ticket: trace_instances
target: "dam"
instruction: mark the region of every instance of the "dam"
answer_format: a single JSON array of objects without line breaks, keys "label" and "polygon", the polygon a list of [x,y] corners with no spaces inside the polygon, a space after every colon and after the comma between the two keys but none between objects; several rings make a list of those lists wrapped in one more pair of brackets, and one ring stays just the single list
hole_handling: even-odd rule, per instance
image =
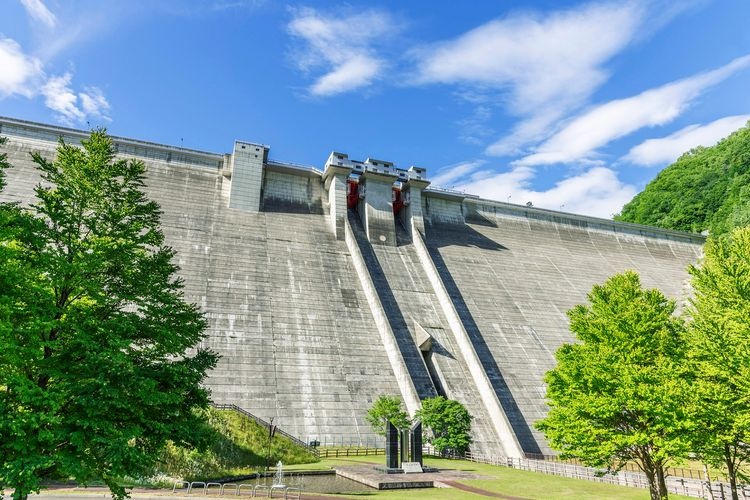
[{"label": "dam", "polygon": [[[687,267],[701,256],[703,236],[495,201],[431,186],[426,168],[399,168],[392,162],[369,158],[359,161],[335,151],[317,168],[271,159],[268,145],[236,140],[229,153],[212,153],[114,136],[118,157],[143,160],[147,167],[146,194],[163,208],[161,222],[168,246],[174,247],[187,299],[200,307],[210,324],[203,346],[219,353],[222,359],[205,381],[216,403],[235,404],[309,442],[371,442],[375,437],[365,419],[368,408],[380,394],[400,395],[411,415],[419,408],[420,400],[440,394],[462,402],[472,415],[473,452],[513,457],[554,453],[532,424],[546,414],[544,375],[555,363],[554,352],[561,344],[573,341],[565,311],[584,301],[592,286],[627,268],[639,272],[645,287],[655,287],[681,303],[689,293]],[[0,201],[33,202],[33,190],[40,179],[29,154],[33,151],[52,159],[59,139],[75,144],[88,135],[84,131],[0,117],[0,135],[9,139],[3,149],[12,165]]]}]

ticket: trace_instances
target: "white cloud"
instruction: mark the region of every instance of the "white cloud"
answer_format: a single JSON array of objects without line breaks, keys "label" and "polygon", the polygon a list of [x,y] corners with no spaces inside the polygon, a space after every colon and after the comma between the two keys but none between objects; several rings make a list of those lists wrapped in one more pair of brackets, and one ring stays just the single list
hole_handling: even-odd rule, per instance
[{"label": "white cloud", "polygon": [[450,187],[460,180],[466,179],[468,175],[475,171],[486,163],[484,160],[477,160],[475,161],[469,161],[443,167],[437,171],[436,175],[432,177],[431,183],[438,186]]},{"label": "white cloud", "polygon": [[698,146],[711,146],[731,133],[746,125],[750,118],[750,114],[728,116],[704,125],[693,124],[679,130],[668,136],[660,138],[647,140],[632,148],[624,158],[631,163],[648,166],[655,166],[667,164],[673,162],[683,154]]},{"label": "white cloud", "polygon": [[368,56],[359,54],[351,57],[343,62],[337,67],[321,77],[312,85],[311,90],[312,94],[323,96],[332,95],[349,91],[367,85],[376,78],[379,71],[381,71],[383,66],[382,61]]},{"label": "white cloud", "polygon": [[110,109],[110,105],[100,88],[89,86],[84,89],[84,92],[79,93],[79,97],[81,101],[82,112],[88,116],[102,118],[106,120],[110,120],[108,114]]},{"label": "white cloud", "polygon": [[309,90],[313,95],[324,96],[333,95],[369,86],[382,74],[387,66],[385,60],[377,56],[373,47],[380,41],[385,39],[397,29],[392,18],[386,12],[371,10],[346,16],[327,15],[311,8],[301,8],[293,11],[293,17],[288,26],[288,33],[304,41],[304,46],[292,54],[294,61],[300,69],[307,72],[321,68],[327,71],[313,83]]},{"label": "white cloud", "polygon": [[61,121],[67,124],[71,124],[84,121],[85,115],[79,107],[77,103],[78,99],[76,95],[70,87],[72,76],[69,72],[64,75],[52,77],[44,84],[40,90],[45,99],[45,105],[52,110],[58,113]]},{"label": "white cloud", "polygon": [[24,53],[20,45],[12,39],[6,38],[0,38],[0,79],[0,99],[15,94],[22,95],[28,97],[33,96],[35,84],[42,74],[42,65],[39,60]]},{"label": "white cloud", "polygon": [[0,100],[13,95],[18,95],[31,99],[41,94],[47,107],[57,113],[57,119],[68,125],[81,124],[88,118],[110,119],[108,115],[110,105],[100,88],[88,86],[81,93],[76,93],[71,86],[73,75],[69,72],[59,76],[48,77],[45,73],[42,62],[37,58],[27,55],[15,40],[0,37]]},{"label": "white cloud", "polygon": [[505,156],[522,154],[524,152],[523,147],[531,143],[534,143],[544,139],[550,129],[556,122],[562,118],[567,110],[565,106],[559,106],[551,105],[548,109],[537,112],[516,124],[510,133],[506,135],[486,148],[486,154],[494,156]]},{"label": "white cloud", "polygon": [[528,166],[516,166],[509,171],[500,173],[485,171],[475,171],[467,182],[457,184],[455,188],[490,199],[506,201],[510,198],[511,202],[521,204],[531,201],[534,206],[544,208],[607,218],[620,211],[623,205],[632,199],[637,192],[636,187],[622,182],[614,170],[601,166],[596,166],[579,174],[562,179],[548,190],[534,190],[531,185],[538,171]]},{"label": "white cloud", "polygon": [[50,77],[40,90],[45,99],[45,105],[57,113],[59,121],[68,125],[81,124],[89,118],[101,118],[109,121],[107,114],[110,107],[102,92],[97,87],[89,87],[83,92],[76,94],[71,87],[72,73],[66,73],[65,75]]},{"label": "white cloud", "polygon": [[492,134],[492,128],[487,124],[491,118],[492,114],[490,106],[480,104],[475,106],[473,114],[465,119],[459,120],[457,124],[460,132],[459,138],[467,144],[478,145],[482,144],[483,140]]},{"label": "white cloud", "polygon": [[54,28],[57,23],[57,20],[55,16],[45,5],[41,0],[20,0],[30,17],[35,20],[41,22],[49,28]]},{"label": "white cloud", "polygon": [[602,65],[625,47],[636,36],[644,11],[636,1],[626,2],[593,3],[568,10],[544,14],[517,14],[489,22],[462,35],[456,39],[416,51],[418,62],[417,83],[437,83],[463,84],[480,88],[499,89],[507,93],[507,102],[510,112],[525,119],[509,134],[486,149],[489,154],[501,155],[511,153],[531,141],[539,139],[556,119],[582,103],[609,77]]},{"label": "white cloud", "polygon": [[629,98],[614,100],[594,108],[576,118],[537,148],[535,153],[519,160],[518,164],[535,165],[576,162],[585,159],[594,153],[596,149],[607,144],[613,140],[624,136],[644,127],[652,127],[666,124],[678,117],[700,94],[710,87],[717,84],[741,69],[750,66],[750,55],[734,59],[728,64],[712,71],[702,73],[655,88]]}]

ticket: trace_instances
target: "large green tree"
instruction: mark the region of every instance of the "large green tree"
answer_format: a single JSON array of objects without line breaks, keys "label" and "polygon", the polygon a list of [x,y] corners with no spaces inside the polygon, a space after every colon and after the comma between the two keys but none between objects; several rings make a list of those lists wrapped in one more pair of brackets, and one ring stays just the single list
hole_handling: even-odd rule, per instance
[{"label": "large green tree", "polygon": [[402,401],[398,396],[386,395],[380,395],[367,412],[366,419],[373,429],[375,433],[380,435],[385,436],[387,422],[391,422],[397,429],[405,429],[409,427],[411,421],[408,414],[405,410]]},{"label": "large green tree", "polygon": [[0,487],[14,487],[16,500],[38,490],[46,479],[71,477],[83,483],[101,478],[118,499],[127,494],[117,481],[123,475],[137,476],[147,474],[167,439],[188,447],[202,421],[195,408],[208,406],[208,392],[199,384],[218,359],[214,352],[195,348],[204,337],[206,322],[197,307],[185,301],[172,250],[166,246],[159,226],[160,208],[143,194],[145,167],[141,161],[115,160],[112,141],[104,131],[94,131],[82,148],[60,142],[54,162],[34,153],[33,159],[43,179],[35,190],[37,202],[28,208],[4,205],[0,222],[0,473]]},{"label": "large green tree", "polygon": [[438,452],[449,451],[461,454],[465,452],[471,443],[470,433],[472,417],[466,408],[458,401],[447,399],[441,396],[422,400],[422,406],[416,413],[416,418],[420,419],[425,427],[428,442],[434,446]]},{"label": "large green tree", "polygon": [[693,386],[693,409],[697,420],[700,424],[693,435],[695,439],[695,451],[699,452],[702,459],[717,468],[723,467],[730,482],[733,499],[737,499],[737,478],[742,466],[750,460],[750,228],[736,229],[728,238],[710,238],[705,247],[705,256],[701,264],[690,268],[694,295],[689,312],[692,319],[689,328],[690,359],[695,379]]},{"label": "large green tree", "polygon": [[651,499],[666,498],[665,470],[673,459],[687,455],[689,448],[687,434],[692,426],[684,408],[687,388],[682,376],[684,360],[683,324],[674,316],[675,304],[657,290],[643,290],[637,273],[630,271],[611,277],[602,285],[595,285],[588,295],[590,305],[579,305],[568,312],[571,329],[579,343],[561,345],[556,354],[558,365],[546,375],[547,393],[550,410],[548,416],[535,425],[545,433],[552,447],[561,451],[563,457],[576,458],[591,466],[618,471],[628,462],[635,461],[649,479]]},{"label": "large green tree", "polygon": [[698,232],[706,230],[715,235],[728,233],[735,227],[740,227],[750,224],[750,125],[742,128],[712,147],[697,147],[683,154],[677,161],[665,168],[637,195],[626,205],[616,219],[629,222],[638,223],[679,230]]}]

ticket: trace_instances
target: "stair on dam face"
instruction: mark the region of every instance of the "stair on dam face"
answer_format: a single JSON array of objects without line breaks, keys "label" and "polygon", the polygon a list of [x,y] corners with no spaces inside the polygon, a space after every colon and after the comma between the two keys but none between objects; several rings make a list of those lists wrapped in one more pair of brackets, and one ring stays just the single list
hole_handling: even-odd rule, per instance
[{"label": "stair on dam face", "polygon": [[[426,394],[418,389],[421,399],[439,394],[461,402],[474,418],[472,424],[473,452],[498,454],[501,449],[470,373],[456,345],[429,281],[422,268],[413,245],[403,243],[409,237],[404,228],[400,237],[397,224],[397,240],[401,246],[370,245],[355,212],[350,214],[350,223],[357,236],[357,240],[393,331],[403,344],[408,344],[411,360],[418,361],[420,366],[427,365],[432,390]],[[432,336],[432,347],[425,357],[418,348],[426,335]],[[414,360],[415,355],[421,358]]]}]

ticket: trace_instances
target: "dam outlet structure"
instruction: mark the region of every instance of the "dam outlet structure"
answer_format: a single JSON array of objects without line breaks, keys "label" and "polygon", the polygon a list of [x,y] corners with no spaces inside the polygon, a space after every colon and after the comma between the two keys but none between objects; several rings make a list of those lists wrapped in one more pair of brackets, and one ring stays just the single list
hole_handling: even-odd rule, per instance
[{"label": "dam outlet structure", "polygon": [[[424,167],[398,168],[393,162],[368,158],[361,162],[334,151],[320,168],[270,159],[268,145],[236,140],[230,153],[212,153],[113,136],[118,157],[140,159],[147,165],[146,194],[160,204],[166,243],[175,249],[186,298],[200,307],[208,321],[207,337],[202,346],[217,351],[222,358],[205,382],[217,404],[235,404],[307,441],[365,443],[377,439],[364,417],[380,394],[399,395],[412,416],[425,398],[441,395],[462,402],[472,415],[472,452],[512,457],[555,453],[532,424],[546,415],[544,374],[555,365],[554,351],[572,340],[565,311],[585,301],[590,288],[616,273],[631,269],[639,272],[645,287],[656,287],[682,304],[689,291],[686,267],[701,257],[703,236],[496,201],[431,185]],[[60,138],[76,144],[89,135],[84,131],[0,117],[0,136],[9,138],[4,148],[12,165],[0,200],[31,204],[40,178],[29,153],[53,158]]]}]

